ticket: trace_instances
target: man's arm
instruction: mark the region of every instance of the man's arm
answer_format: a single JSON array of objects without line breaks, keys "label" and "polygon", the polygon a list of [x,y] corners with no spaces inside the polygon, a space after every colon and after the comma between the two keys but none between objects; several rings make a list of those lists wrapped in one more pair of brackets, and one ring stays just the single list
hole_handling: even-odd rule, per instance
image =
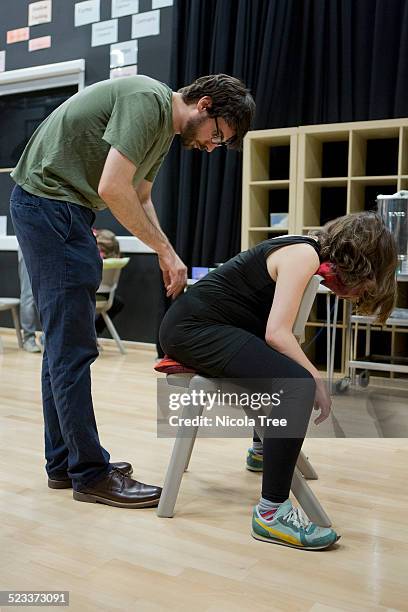
[{"label": "man's arm", "polygon": [[[147,216],[150,221],[159,231],[165,235],[162,229],[153,203],[151,198],[152,182],[143,179],[139,184],[136,190],[140,201]],[[177,254],[173,251],[175,257],[178,261],[180,266],[180,273],[179,282],[182,283],[184,288],[187,283],[187,268]],[[170,278],[168,272],[162,269],[164,282],[166,289],[172,287]],[[168,290],[167,295],[168,297],[173,294]],[[178,290],[174,297],[180,292]]]},{"label": "man's arm", "polygon": [[151,197],[152,183],[146,180],[142,180],[139,184],[136,190],[139,200],[142,205],[147,217],[150,221],[160,232],[164,234],[162,229],[153,204]]},{"label": "man's arm", "polygon": [[[111,146],[107,157],[98,187],[98,192],[119,222],[133,234],[157,252],[168,296],[176,296],[184,289],[186,278],[186,268],[176,254],[169,241],[161,228],[152,203],[146,207],[142,204],[139,194],[134,190],[132,181],[137,167],[127,158]],[[146,196],[142,189],[142,197]]]}]

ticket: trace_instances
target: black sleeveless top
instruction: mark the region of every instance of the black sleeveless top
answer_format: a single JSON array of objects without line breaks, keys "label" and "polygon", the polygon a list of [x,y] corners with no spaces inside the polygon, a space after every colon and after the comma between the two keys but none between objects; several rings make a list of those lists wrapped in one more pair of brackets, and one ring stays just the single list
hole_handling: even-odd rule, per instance
[{"label": "black sleeveless top", "polygon": [[243,344],[254,334],[264,340],[267,322],[272,304],[276,284],[268,273],[266,259],[273,250],[288,245],[303,243],[310,244],[320,257],[320,244],[310,236],[286,235],[267,240],[246,251],[239,254],[200,280],[178,299],[164,317],[160,331],[160,342],[166,353],[183,363],[211,375],[221,375],[225,365]]},{"label": "black sleeveless top", "polygon": [[275,288],[275,283],[267,271],[266,258],[277,248],[293,244],[306,243],[311,245],[319,256],[320,246],[316,240],[310,237],[289,235],[277,237],[264,241],[252,248],[239,254],[215,270],[211,272],[189,289],[187,293],[193,297],[207,304],[209,309],[208,314],[219,321],[247,329],[253,333],[261,326],[263,335],[273,300]]}]

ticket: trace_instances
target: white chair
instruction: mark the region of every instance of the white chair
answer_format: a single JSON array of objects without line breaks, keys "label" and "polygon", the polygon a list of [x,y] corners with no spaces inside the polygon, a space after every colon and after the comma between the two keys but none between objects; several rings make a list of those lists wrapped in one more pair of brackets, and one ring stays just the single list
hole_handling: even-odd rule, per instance
[{"label": "white chair", "polygon": [[[97,291],[96,302],[96,314],[100,314],[103,318],[108,329],[112,337],[115,341],[121,353],[126,355],[126,351],[119,335],[108,313],[109,310],[112,306],[116,290],[122,269],[128,264],[130,258],[127,257],[123,258],[108,258],[103,260],[103,268],[102,281]],[[97,295],[99,294],[108,294],[107,298]]]},{"label": "white chair", "polygon": [[16,298],[4,298],[0,297],[0,311],[6,311],[10,309],[16,333],[19,348],[23,348],[23,344],[18,309],[20,304],[20,300]]},{"label": "white chair", "polygon": [[[199,427],[187,427],[183,425],[178,430],[166,475],[157,513],[159,517],[173,517],[176,502],[183,474],[187,470]],[[331,521],[305,479],[318,479],[317,474],[302,451],[298,458],[291,485],[292,492],[311,521],[323,527],[331,527]],[[293,327],[293,332],[299,342],[303,341],[305,328],[322,276],[314,275],[306,287],[295,323]],[[167,384],[175,386],[213,392],[217,390],[217,385],[209,379],[198,375],[188,374],[167,375]],[[188,406],[183,411],[183,418],[195,416],[201,416],[205,406],[196,407]],[[258,436],[263,439],[263,432],[257,429]]]}]

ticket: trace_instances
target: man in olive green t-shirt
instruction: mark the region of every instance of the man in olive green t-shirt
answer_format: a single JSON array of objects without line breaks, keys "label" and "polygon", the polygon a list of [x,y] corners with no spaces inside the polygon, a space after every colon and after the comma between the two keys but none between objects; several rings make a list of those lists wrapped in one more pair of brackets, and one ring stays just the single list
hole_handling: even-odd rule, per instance
[{"label": "man in olive green t-shirt", "polygon": [[31,137],[12,175],[16,184],[11,197],[11,212],[17,238],[23,253],[45,336],[42,376],[42,387],[45,430],[45,451],[48,483],[51,488],[73,488],[74,500],[105,503],[112,506],[134,508],[157,505],[161,491],[159,487],[143,484],[131,478],[132,466],[128,463],[109,463],[109,454],[99,442],[91,395],[90,366],[97,355],[94,321],[95,311],[95,293],[101,281],[101,261],[91,229],[97,211],[108,207],[120,223],[157,253],[167,294],[175,298],[186,285],[186,267],[177,255],[160,226],[151,198],[152,184],[175,134],[179,134],[184,146],[209,152],[222,145],[239,149],[251,122],[255,106],[252,98],[242,82],[227,75],[214,75],[202,78],[174,93],[164,84],[145,76],[128,77],[100,82],[77,93],[52,112]]}]

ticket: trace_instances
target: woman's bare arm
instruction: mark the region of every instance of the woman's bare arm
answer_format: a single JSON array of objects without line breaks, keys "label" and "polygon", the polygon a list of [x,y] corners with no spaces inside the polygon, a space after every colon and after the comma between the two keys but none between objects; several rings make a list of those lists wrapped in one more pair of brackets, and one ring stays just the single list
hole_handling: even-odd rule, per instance
[{"label": "woman's bare arm", "polygon": [[310,372],[315,378],[320,376],[319,372],[306,356],[299,344],[292,331],[305,289],[309,281],[319,266],[319,258],[312,246],[304,244],[286,246],[274,252],[267,258],[267,267],[272,278],[276,281],[276,285],[274,297],[266,328],[265,339],[268,345],[291,358]]},{"label": "woman's bare arm", "polygon": [[311,245],[301,244],[283,247],[269,256],[267,260],[268,271],[276,283],[274,298],[268,319],[265,337],[266,341],[272,348],[289,357],[309,371],[316,381],[316,390],[314,408],[321,411],[315,420],[315,424],[319,424],[329,416],[331,407],[331,399],[328,390],[317,369],[307,357],[301,348],[292,331],[305,289],[309,281],[319,266],[319,259],[316,252]]}]

